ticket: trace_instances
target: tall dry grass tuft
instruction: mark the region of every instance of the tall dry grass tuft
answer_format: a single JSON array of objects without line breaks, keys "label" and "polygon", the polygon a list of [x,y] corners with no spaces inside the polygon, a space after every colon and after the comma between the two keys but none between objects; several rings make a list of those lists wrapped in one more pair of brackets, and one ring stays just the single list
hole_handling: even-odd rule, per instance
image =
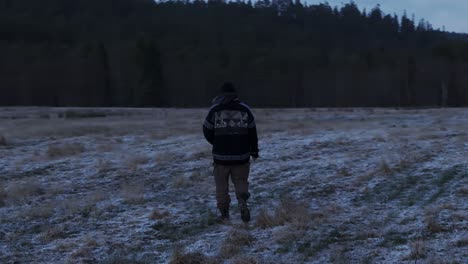
[{"label": "tall dry grass tuft", "polygon": [[48,146],[47,152],[47,156],[51,158],[57,158],[61,157],[72,156],[83,153],[85,149],[84,145],[80,143],[66,143],[64,144],[53,144]]},{"label": "tall dry grass tuft", "polygon": [[444,231],[443,225],[442,227],[438,221],[437,221],[435,216],[427,216],[425,220],[426,228],[430,233],[439,233]]},{"label": "tall dry grass tuft", "polygon": [[279,205],[275,209],[273,213],[270,213],[265,209],[260,210],[259,214],[256,219],[255,225],[263,229],[286,224],[286,223],[290,223],[299,228],[304,228],[310,224],[312,217],[311,213],[308,207],[303,203],[297,202],[292,199],[288,198],[289,199],[283,199]]},{"label": "tall dry grass tuft", "polygon": [[228,232],[226,238],[223,243],[218,254],[218,258],[225,260],[230,258],[236,255],[241,251],[242,247],[250,245],[253,241],[253,237],[249,234],[247,230],[243,230],[232,228]]}]

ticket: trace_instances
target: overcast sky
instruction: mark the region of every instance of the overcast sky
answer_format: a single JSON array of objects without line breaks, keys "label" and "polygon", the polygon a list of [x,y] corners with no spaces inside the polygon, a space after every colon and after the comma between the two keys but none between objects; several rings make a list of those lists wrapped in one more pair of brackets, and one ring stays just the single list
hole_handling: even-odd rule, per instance
[{"label": "overcast sky", "polygon": [[[355,0],[354,2],[358,5],[360,9],[365,8],[369,10],[379,4],[384,12],[392,14],[395,13],[400,17],[405,9],[410,17],[414,13],[416,17],[416,23],[422,18],[427,20],[432,24],[434,28],[442,28],[444,25],[447,31],[451,31],[468,33],[468,0],[379,0]],[[328,0],[328,3],[333,6],[340,6],[344,3],[351,2],[348,0]],[[311,4],[314,4],[326,2],[325,0],[303,0]]]}]

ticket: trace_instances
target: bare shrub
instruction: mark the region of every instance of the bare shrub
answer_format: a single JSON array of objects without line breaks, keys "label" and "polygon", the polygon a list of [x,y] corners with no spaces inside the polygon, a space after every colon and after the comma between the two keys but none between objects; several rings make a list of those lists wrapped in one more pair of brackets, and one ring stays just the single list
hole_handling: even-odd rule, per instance
[{"label": "bare shrub", "polygon": [[6,146],[7,145],[7,141],[5,137],[6,136],[0,135],[0,146]]},{"label": "bare shrub", "polygon": [[144,198],[144,185],[141,183],[132,183],[134,184],[127,183],[123,183],[121,187],[121,194],[123,199],[125,203],[132,204],[140,204],[144,203],[145,199]]},{"label": "bare shrub", "polygon": [[177,248],[173,251],[173,252],[169,261],[170,264],[213,264],[218,263],[212,258],[207,256],[200,252],[191,252],[187,253],[182,250],[183,249]]},{"label": "bare shrub", "polygon": [[62,157],[71,156],[83,153],[85,149],[84,145],[80,143],[67,143],[63,144],[57,144],[49,145],[47,151],[47,155],[52,158]]}]

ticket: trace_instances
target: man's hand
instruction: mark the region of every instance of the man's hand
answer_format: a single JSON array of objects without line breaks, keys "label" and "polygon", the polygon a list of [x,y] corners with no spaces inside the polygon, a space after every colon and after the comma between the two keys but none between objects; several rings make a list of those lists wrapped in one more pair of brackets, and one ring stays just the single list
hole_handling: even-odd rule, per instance
[{"label": "man's hand", "polygon": [[258,159],[259,157],[259,156],[258,152],[251,152],[250,154],[254,160]]}]

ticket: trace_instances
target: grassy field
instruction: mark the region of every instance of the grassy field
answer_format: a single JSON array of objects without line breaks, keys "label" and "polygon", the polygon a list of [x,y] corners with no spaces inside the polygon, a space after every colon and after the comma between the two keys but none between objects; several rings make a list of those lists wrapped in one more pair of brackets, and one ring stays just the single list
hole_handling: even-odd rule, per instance
[{"label": "grassy field", "polygon": [[210,145],[204,141],[201,128],[207,109],[101,109],[65,108],[0,108],[0,263],[320,263],[468,263],[468,109],[255,109],[260,141],[260,158],[251,164],[251,198],[252,222],[247,225],[242,224],[233,194],[231,224],[217,225]]}]

